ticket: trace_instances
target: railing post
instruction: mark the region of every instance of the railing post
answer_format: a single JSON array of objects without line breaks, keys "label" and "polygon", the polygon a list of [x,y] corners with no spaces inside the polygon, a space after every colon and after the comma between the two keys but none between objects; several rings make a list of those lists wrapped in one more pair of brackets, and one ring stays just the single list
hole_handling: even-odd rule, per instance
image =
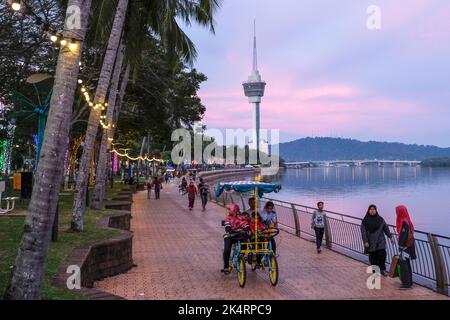
[{"label": "railing post", "polygon": [[227,199],[227,193],[225,192],[223,192],[223,198],[222,196],[223,202],[223,206],[226,207]]},{"label": "railing post", "polygon": [[328,217],[326,217],[325,220],[325,239],[327,248],[331,250],[332,248],[332,237],[330,225],[328,219]]},{"label": "railing post", "polygon": [[443,294],[448,295],[448,287],[447,289],[448,282],[447,275],[447,271],[444,264],[444,259],[439,249],[439,245],[438,241],[436,237],[429,233],[427,235],[430,246],[433,259],[435,268],[436,278],[436,288],[437,292]]},{"label": "railing post", "polygon": [[291,206],[293,214],[295,226],[296,234],[296,236],[301,237],[301,229],[298,216],[297,209],[296,209],[294,204],[291,204]]},{"label": "railing post", "polygon": [[242,195],[241,193],[240,196],[242,204],[242,212],[246,211],[246,209],[244,208],[246,208],[243,196]]}]

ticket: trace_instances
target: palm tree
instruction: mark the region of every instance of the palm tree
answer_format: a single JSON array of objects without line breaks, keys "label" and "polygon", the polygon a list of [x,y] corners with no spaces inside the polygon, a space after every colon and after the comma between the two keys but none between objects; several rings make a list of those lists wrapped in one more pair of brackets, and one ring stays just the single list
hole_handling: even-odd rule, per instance
[{"label": "palm tree", "polygon": [[99,158],[97,166],[97,171],[91,208],[99,210],[103,209],[103,202],[106,192],[106,188],[108,161],[110,155],[108,152],[112,141],[108,140],[113,138],[112,132],[113,128],[113,119],[114,113],[117,107],[116,103],[118,92],[119,83],[125,52],[125,45],[122,43],[116,58],[113,76],[111,82],[106,118],[104,123],[109,127],[104,129],[102,136],[101,145],[99,153]]},{"label": "palm tree", "polygon": [[[140,54],[142,47],[146,42],[145,37],[151,32],[159,34],[171,60],[174,61],[177,53],[188,63],[192,63],[197,54],[193,43],[178,25],[176,18],[181,18],[185,24],[190,25],[193,18],[199,25],[209,26],[211,31],[214,32],[213,15],[219,6],[221,1],[217,0],[203,0],[199,1],[185,0],[163,0],[147,1],[137,0],[130,3],[128,22],[128,33],[126,37],[128,44],[127,51],[135,56]],[[86,140],[86,144],[81,162],[77,185],[77,192],[74,205],[72,229],[76,231],[82,231],[86,197],[86,191],[88,180],[88,165],[93,147],[94,140],[90,141]],[[107,157],[101,154],[97,168],[96,185],[93,198],[93,208],[102,210],[105,191]],[[88,131],[92,133],[93,138],[97,134],[98,124],[89,122]],[[102,138],[101,153],[108,149],[107,138]],[[114,108],[115,105],[108,104],[108,108]]]},{"label": "palm tree", "polygon": [[116,12],[109,39],[108,46],[106,51],[94,100],[94,106],[90,113],[83,152],[78,173],[75,192],[71,228],[73,231],[82,232],[84,227],[84,216],[86,201],[86,193],[88,185],[89,166],[97,134],[101,113],[101,107],[97,107],[99,104],[104,105],[108,89],[111,79],[114,64],[121,39],[125,22],[129,0],[119,0],[117,7]]},{"label": "palm tree", "polygon": [[[62,48],[59,54],[53,91],[48,118],[31,200],[28,209],[29,213],[25,222],[22,239],[15,262],[11,280],[5,293],[5,299],[34,300],[41,298],[46,258],[63,176],[61,163],[64,161],[65,149],[60,146],[65,146],[70,128],[70,123],[79,70],[79,64],[86,31],[91,4],[91,0],[68,0],[68,7],[75,6],[81,9],[81,29],[68,29],[67,24],[63,34],[66,39],[76,39],[77,47],[70,50],[66,47]],[[72,13],[68,11],[66,15],[67,22],[72,17]]]}]

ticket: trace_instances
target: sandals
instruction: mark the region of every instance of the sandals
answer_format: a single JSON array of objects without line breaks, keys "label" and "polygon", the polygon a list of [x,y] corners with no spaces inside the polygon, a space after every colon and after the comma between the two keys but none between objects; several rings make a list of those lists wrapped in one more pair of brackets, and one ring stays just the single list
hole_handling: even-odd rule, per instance
[{"label": "sandals", "polygon": [[221,272],[225,274],[226,275],[230,274],[231,270],[230,272],[230,268],[223,268],[225,269],[221,269]]}]

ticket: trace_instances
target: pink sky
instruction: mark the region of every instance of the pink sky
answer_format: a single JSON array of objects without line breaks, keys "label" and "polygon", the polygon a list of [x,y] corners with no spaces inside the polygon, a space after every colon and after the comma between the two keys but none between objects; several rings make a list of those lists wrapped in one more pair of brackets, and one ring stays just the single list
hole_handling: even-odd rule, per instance
[{"label": "pink sky", "polygon": [[367,140],[394,141],[450,147],[450,40],[450,2],[445,0],[376,1],[381,9],[382,29],[375,31],[366,28],[367,8],[373,1],[361,1],[293,0],[247,0],[239,1],[227,0],[217,16],[215,37],[204,30],[193,28],[187,32],[198,47],[199,55],[196,67],[210,79],[202,85],[200,96],[207,109],[203,123],[209,128],[250,128],[252,111],[243,92],[242,82],[246,80],[251,70],[252,36],[252,19],[257,16],[259,69],[267,85],[261,108],[261,126],[267,129],[280,129],[282,142],[308,136],[336,136]]}]

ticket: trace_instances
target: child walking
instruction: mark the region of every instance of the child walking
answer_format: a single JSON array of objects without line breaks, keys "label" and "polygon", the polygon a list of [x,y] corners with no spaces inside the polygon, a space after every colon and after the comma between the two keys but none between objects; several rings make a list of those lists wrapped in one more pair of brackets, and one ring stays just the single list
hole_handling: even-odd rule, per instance
[{"label": "child walking", "polygon": [[312,215],[312,219],[311,228],[315,230],[316,239],[317,253],[321,254],[321,248],[324,234],[325,226],[326,214],[323,210],[324,206],[324,202],[321,201],[317,203],[317,205],[318,210],[315,210]]}]

